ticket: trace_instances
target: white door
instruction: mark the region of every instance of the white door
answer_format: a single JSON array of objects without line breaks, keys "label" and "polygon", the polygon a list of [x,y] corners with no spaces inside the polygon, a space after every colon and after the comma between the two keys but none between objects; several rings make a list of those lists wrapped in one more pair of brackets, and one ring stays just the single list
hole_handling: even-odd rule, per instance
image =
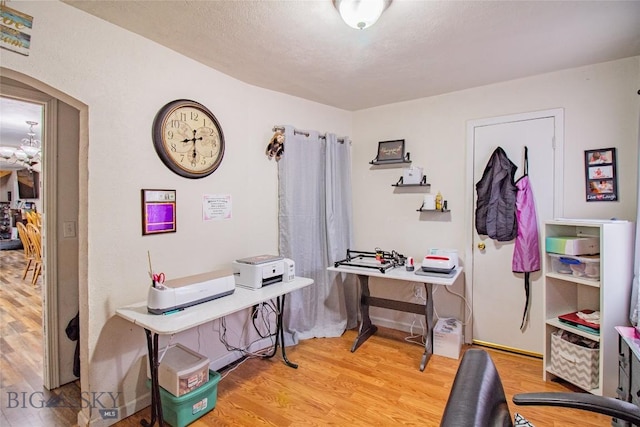
[{"label": "white door", "polygon": [[[520,330],[526,301],[523,273],[512,273],[512,262],[514,241],[501,242],[477,234],[472,214],[472,276],[473,342],[530,354],[542,354],[544,323],[542,312],[542,286],[544,278],[541,271],[530,274],[530,310],[527,325]],[[550,112],[533,113],[474,122],[469,127],[473,158],[473,212],[475,212],[477,194],[474,185],[480,180],[492,153],[498,147],[502,147],[511,161],[518,167],[515,176],[516,182],[524,173],[524,147],[528,147],[528,173],[534,196],[541,240],[544,221],[554,218],[559,210],[554,210],[554,201],[562,200],[560,196],[561,188],[562,158],[556,134],[562,121],[562,110],[554,110]],[[544,252],[544,242],[540,241],[540,249]]]}]

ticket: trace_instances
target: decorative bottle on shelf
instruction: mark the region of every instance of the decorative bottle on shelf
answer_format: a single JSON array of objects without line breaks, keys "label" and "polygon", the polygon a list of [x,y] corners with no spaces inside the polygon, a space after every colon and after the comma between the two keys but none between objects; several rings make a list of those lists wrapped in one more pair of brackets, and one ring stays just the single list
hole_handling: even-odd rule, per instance
[{"label": "decorative bottle on shelf", "polygon": [[436,210],[442,210],[443,206],[442,205],[443,198],[440,192],[438,192],[435,200]]}]

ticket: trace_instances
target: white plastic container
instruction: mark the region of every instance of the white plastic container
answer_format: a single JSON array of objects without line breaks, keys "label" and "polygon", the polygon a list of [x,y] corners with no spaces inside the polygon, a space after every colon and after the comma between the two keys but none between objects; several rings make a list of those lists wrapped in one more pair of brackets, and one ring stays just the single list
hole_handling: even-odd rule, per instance
[{"label": "white plastic container", "polygon": [[551,257],[552,265],[552,271],[556,273],[570,275],[577,277],[593,280],[600,280],[600,256],[571,256],[552,253],[547,253]]},{"label": "white plastic container", "polygon": [[454,359],[458,359],[460,354],[462,342],[462,326],[459,320],[452,318],[444,318],[439,319],[433,331],[434,343],[433,350],[433,354],[442,356]]},{"label": "white plastic container", "polygon": [[562,254],[576,256],[598,254],[600,251],[600,244],[599,237],[577,237],[573,236],[563,237],[551,237],[546,237],[545,244],[547,252],[552,253]]},{"label": "white plastic container", "polygon": [[[180,344],[176,344],[168,349],[162,359],[158,369],[158,375],[159,385],[167,391],[175,396],[181,396],[196,389],[209,381],[209,366],[210,362],[208,358]],[[147,363],[147,375],[150,379],[150,372],[149,363]],[[159,356],[162,356],[164,349],[159,349]]]}]

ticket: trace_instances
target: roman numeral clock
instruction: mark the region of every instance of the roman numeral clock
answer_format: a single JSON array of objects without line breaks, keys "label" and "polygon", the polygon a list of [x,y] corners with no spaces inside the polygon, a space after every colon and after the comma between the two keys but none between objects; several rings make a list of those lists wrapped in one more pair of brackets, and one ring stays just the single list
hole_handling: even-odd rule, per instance
[{"label": "roman numeral clock", "polygon": [[201,104],[191,100],[180,99],[170,102],[161,108],[154,119],[152,130],[153,141],[156,152],[164,164],[175,173],[186,178],[196,179],[205,177],[213,173],[219,166],[223,158],[225,146],[223,133],[219,123],[211,111]]}]

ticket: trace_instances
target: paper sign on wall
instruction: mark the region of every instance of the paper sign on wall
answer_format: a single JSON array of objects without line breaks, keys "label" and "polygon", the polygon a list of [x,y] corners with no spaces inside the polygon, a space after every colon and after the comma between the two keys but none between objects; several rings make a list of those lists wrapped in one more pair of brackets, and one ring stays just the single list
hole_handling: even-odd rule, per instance
[{"label": "paper sign on wall", "polygon": [[231,195],[203,195],[203,221],[231,219],[232,215],[232,206]]}]

